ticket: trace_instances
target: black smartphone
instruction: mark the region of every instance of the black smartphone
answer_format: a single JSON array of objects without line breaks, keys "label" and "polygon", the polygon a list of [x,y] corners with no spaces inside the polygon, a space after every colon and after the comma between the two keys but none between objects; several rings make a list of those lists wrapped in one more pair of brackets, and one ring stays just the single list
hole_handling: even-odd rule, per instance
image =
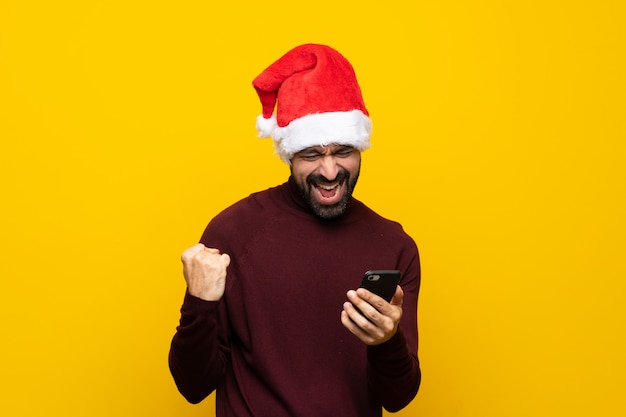
[{"label": "black smartphone", "polygon": [[401,271],[397,270],[370,270],[365,273],[361,283],[360,287],[367,289],[373,293],[390,302],[395,292],[402,275]]}]

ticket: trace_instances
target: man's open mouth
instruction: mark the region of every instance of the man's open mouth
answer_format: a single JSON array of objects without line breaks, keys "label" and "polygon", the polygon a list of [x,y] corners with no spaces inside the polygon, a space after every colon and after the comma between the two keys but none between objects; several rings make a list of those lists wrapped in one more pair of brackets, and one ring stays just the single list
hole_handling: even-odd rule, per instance
[{"label": "man's open mouth", "polygon": [[339,192],[343,183],[343,181],[331,184],[316,184],[314,185],[324,199],[331,199],[335,197]]},{"label": "man's open mouth", "polygon": [[341,192],[344,187],[345,180],[328,183],[321,183],[317,182],[312,184],[313,185],[314,193],[318,195],[318,202],[326,204],[333,204],[341,199]]},{"label": "man's open mouth", "polygon": [[348,172],[344,171],[340,171],[334,180],[330,181],[322,176],[320,175],[310,175],[307,180],[311,188],[311,196],[321,204],[326,205],[332,205],[341,201],[348,184],[347,183],[349,176]]}]

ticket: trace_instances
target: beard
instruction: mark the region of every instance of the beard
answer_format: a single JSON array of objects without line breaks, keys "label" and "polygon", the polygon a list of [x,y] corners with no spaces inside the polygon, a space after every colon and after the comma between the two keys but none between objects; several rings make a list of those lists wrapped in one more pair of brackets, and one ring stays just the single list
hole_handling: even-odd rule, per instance
[{"label": "beard", "polygon": [[[342,215],[346,209],[355,187],[359,176],[359,171],[357,171],[353,179],[348,171],[342,169],[332,181],[328,181],[324,176],[317,174],[311,174],[306,178],[306,182],[303,184],[296,180],[297,186],[302,197],[314,214],[323,219],[333,219]],[[331,184],[338,181],[345,183],[345,192],[339,201],[330,205],[320,203],[313,195],[313,188],[317,185]]]}]

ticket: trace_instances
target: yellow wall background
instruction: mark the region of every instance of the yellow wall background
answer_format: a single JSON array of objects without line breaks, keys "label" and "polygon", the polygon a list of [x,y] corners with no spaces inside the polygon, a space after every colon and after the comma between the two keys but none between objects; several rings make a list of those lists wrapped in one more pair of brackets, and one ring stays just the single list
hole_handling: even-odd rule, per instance
[{"label": "yellow wall background", "polygon": [[420,349],[424,378],[418,398],[398,416],[456,417],[625,416],[626,353],[626,223],[624,6],[618,0],[550,1],[447,0],[374,2],[325,0],[299,5],[281,0],[273,2],[146,1],[0,0],[0,169],[2,204],[0,219],[0,300],[2,381],[0,416],[213,416],[212,398],[197,406],[185,404],[169,376],[166,359],[184,289],[179,260],[180,251],[197,241],[207,221],[225,206],[250,193],[283,182],[289,172],[273,153],[270,141],[257,139],[253,121],[261,109],[250,83],[253,77],[289,48],[304,42],[329,43],[348,57],[355,67],[374,121],[373,149],[365,153],[357,196],[388,217],[400,220],[422,249],[423,277],[420,310]]}]

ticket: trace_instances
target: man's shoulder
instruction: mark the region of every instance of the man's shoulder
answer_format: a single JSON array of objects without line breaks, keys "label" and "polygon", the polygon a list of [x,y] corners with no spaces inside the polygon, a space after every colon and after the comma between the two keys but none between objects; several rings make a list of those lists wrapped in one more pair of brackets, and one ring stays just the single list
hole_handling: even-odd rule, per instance
[{"label": "man's shoulder", "polygon": [[386,234],[391,234],[408,238],[408,239],[412,239],[405,231],[400,221],[391,218],[379,212],[357,199],[353,199],[354,210],[374,232],[383,232]]},{"label": "man's shoulder", "polygon": [[279,196],[285,184],[254,192],[242,198],[224,209],[213,218],[212,222],[231,222],[235,219],[239,220],[251,217],[260,217],[265,213],[274,209]]},{"label": "man's shoulder", "polygon": [[354,210],[359,216],[364,217],[371,221],[392,227],[401,227],[401,224],[397,221],[390,218],[376,210],[372,208],[360,200],[354,198],[352,203],[354,206]]},{"label": "man's shoulder", "polygon": [[244,197],[225,209],[224,212],[230,211],[249,210],[257,210],[266,209],[272,206],[276,205],[279,196],[284,192],[285,184],[281,184],[273,187],[258,191],[253,192],[247,196]]},{"label": "man's shoulder", "polygon": [[253,193],[237,201],[224,209],[211,219],[205,229],[201,241],[211,246],[215,245],[221,248],[232,250],[233,249],[227,246],[229,241],[244,242],[251,239],[255,234],[264,229],[266,224],[272,222],[271,218],[277,216],[276,212],[278,211],[273,203],[275,190],[281,186],[275,187]]}]

